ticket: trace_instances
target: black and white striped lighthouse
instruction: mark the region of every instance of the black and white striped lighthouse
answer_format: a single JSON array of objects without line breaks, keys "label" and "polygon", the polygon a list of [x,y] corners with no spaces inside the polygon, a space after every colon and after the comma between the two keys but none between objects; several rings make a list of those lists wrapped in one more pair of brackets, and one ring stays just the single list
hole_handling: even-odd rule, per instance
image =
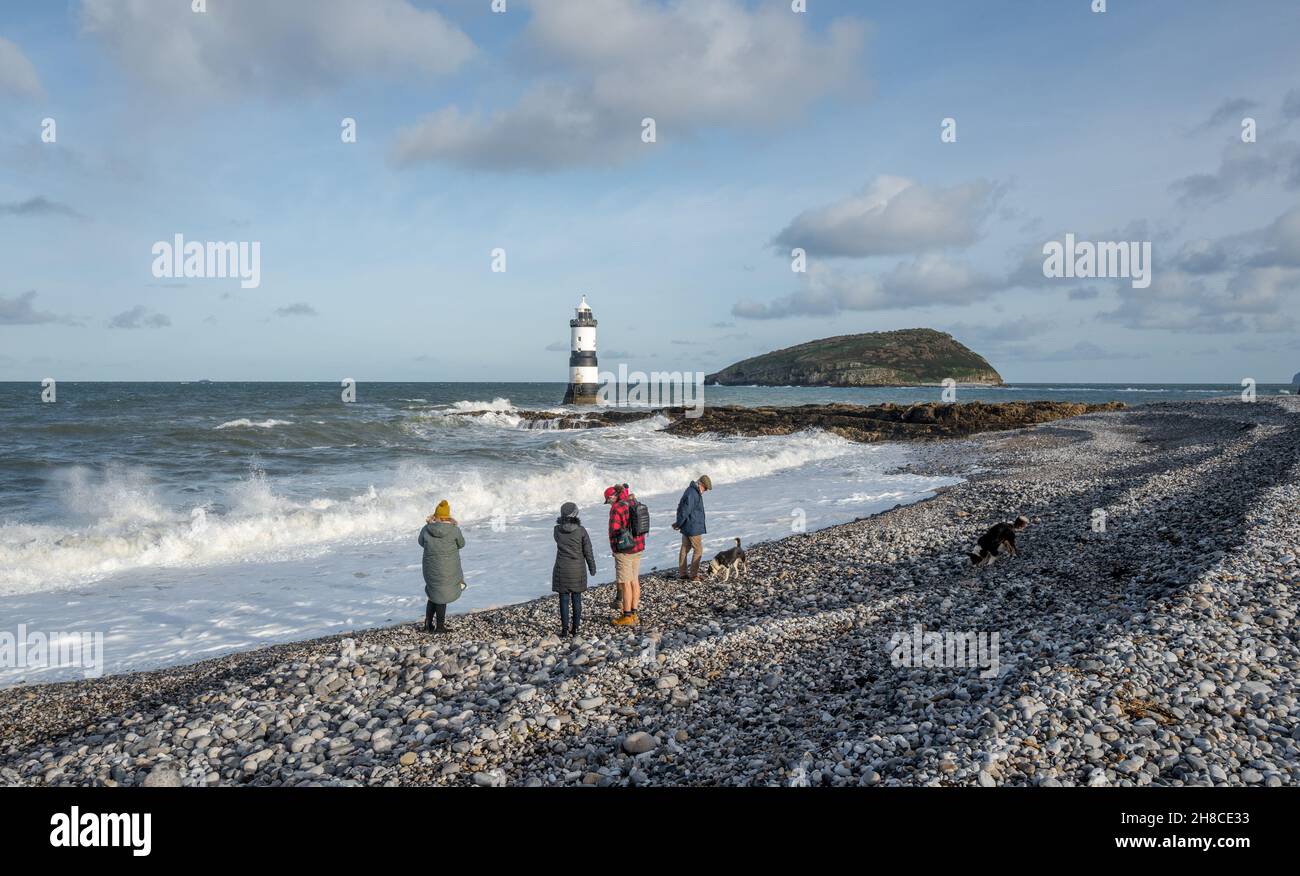
[{"label": "black and white striped lighthouse", "polygon": [[569,363],[569,382],[563,404],[596,404],[598,400],[598,371],[596,349],[596,321],[584,295],[576,310],[576,317],[570,320],[571,334],[571,351]]}]

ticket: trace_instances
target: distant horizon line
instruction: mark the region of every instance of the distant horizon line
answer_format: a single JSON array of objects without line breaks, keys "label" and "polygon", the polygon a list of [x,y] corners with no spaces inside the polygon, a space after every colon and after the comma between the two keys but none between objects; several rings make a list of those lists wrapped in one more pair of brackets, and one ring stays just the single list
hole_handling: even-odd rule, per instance
[{"label": "distant horizon line", "polygon": [[[1159,386],[1210,386],[1241,387],[1241,378],[1228,381],[1162,381],[1140,380],[1118,381],[1083,381],[1062,380],[1040,381],[1005,381],[1001,384],[961,384],[962,386],[996,388],[1000,386],[1050,386],[1054,385],[1107,387],[1136,385]],[[259,380],[198,378],[194,379],[146,379],[114,380],[55,378],[60,383],[125,384],[282,384],[305,384],[338,385],[342,380],[296,379]],[[502,379],[450,380],[412,380],[356,378],[355,383],[452,385],[512,384],[567,386],[567,381]],[[834,389],[838,390],[932,388],[941,384],[888,384],[857,386],[730,384],[709,384],[714,388],[805,389]],[[21,385],[42,383],[43,379],[0,380],[0,385],[12,384]],[[1256,381],[1256,386],[1293,386],[1292,381]]]}]

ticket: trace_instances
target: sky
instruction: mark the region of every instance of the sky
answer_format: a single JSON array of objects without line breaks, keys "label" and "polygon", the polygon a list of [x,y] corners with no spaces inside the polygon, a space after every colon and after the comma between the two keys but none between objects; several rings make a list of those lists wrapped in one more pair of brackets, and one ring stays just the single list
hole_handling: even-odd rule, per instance
[{"label": "sky", "polygon": [[[566,380],[569,317],[585,293],[599,322],[600,367],[713,372],[746,357],[824,336],[925,326],[950,332],[1014,382],[1289,382],[1300,366],[1300,82],[1300,5],[1288,0],[1106,0],[987,0],[884,2],[745,0],[506,0],[500,12],[490,0],[59,0],[0,3],[0,380]],[[1079,241],[1150,243],[1151,279],[1045,277],[1043,246],[1070,233]],[[257,244],[260,281],[247,289],[236,277],[157,277],[156,244],[182,240]]]}]

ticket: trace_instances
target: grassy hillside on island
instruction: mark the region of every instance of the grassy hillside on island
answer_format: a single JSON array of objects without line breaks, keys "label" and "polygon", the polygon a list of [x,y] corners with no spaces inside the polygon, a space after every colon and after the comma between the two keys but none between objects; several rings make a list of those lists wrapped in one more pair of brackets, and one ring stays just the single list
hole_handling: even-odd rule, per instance
[{"label": "grassy hillside on island", "polygon": [[945,333],[925,328],[910,329],[839,336],[812,341],[747,359],[705,377],[708,385],[809,386],[866,386],[938,384],[949,377],[959,383],[1002,384],[1003,380],[986,360]]}]

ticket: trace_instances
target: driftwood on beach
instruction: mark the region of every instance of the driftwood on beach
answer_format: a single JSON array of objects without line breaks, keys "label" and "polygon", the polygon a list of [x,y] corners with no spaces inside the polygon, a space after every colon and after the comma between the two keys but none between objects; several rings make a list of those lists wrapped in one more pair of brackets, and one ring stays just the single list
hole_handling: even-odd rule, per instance
[{"label": "driftwood on beach", "polygon": [[1008,430],[1096,412],[1122,410],[1123,403],[1087,404],[1067,402],[1036,401],[1026,402],[985,403],[981,402],[859,405],[849,404],[820,404],[760,407],[718,406],[705,408],[699,416],[689,416],[693,409],[678,407],[634,409],[609,409],[579,412],[517,411],[526,422],[553,428],[602,428],[663,415],[671,421],[663,430],[674,435],[711,434],[745,436],[785,435],[810,429],[821,429],[860,443],[964,437],[982,432]]}]

